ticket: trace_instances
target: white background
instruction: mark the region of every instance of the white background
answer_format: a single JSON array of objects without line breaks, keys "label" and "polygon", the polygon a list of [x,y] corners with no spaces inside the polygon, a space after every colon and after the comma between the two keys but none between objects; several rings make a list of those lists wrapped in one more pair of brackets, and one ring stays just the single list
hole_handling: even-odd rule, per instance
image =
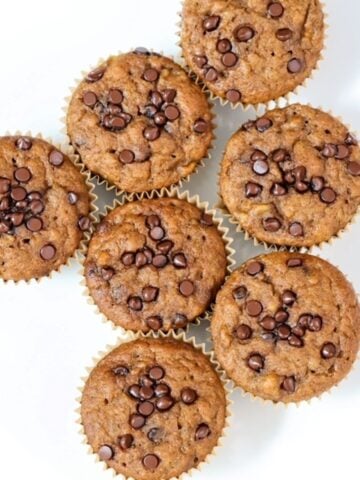
[{"label": "white background", "polygon": [[[75,263],[39,285],[0,285],[0,478],[11,480],[33,479],[46,480],[111,479],[110,471],[103,472],[80,444],[74,420],[76,389],[85,366],[89,365],[92,357],[108,343],[114,343],[116,336],[110,325],[103,323],[81,295],[79,266]],[[1,5],[0,50],[0,132],[22,130],[42,133],[57,141],[62,140],[61,109],[73,79],[102,56],[139,46],[146,46],[178,56],[176,26],[179,0],[147,0],[115,1],[63,0],[59,2],[40,0],[2,0]],[[270,480],[317,478],[358,478],[360,403],[360,367],[359,362],[348,378],[331,394],[304,406],[285,408],[262,404],[234,394],[233,421],[224,445],[212,463],[195,475],[194,479],[232,479],[255,480],[265,477]],[[360,2],[328,0],[326,4],[330,25],[325,58],[315,76],[291,101],[309,102],[342,116],[356,131],[360,132]],[[216,174],[226,140],[252,112],[232,111],[217,105],[218,141],[211,160],[190,183],[190,190],[213,204],[216,200]],[[360,220],[344,236],[322,251],[322,255],[340,267],[360,292]],[[259,251],[237,234],[235,243],[238,261],[243,261]]]}]

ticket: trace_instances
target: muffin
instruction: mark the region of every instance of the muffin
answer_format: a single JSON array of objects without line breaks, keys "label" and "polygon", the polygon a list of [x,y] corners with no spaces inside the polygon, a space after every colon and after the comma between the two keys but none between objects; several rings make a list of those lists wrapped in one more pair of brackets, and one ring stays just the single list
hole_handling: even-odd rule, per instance
[{"label": "muffin", "polygon": [[58,149],[42,139],[18,136],[0,136],[0,277],[4,280],[29,280],[48,275],[52,270],[56,270],[68,260],[79,246],[85,232],[89,230],[91,223],[89,190],[83,176],[68,157]]},{"label": "muffin", "polygon": [[185,0],[182,15],[181,45],[186,63],[196,75],[214,95],[233,103],[254,104],[263,103],[287,94],[292,91],[309,77],[321,56],[324,37],[324,18],[320,2],[316,0],[284,0],[280,2],[251,0]]},{"label": "muffin", "polygon": [[173,339],[165,338],[161,339],[147,338],[132,341],[121,345],[113,350],[99,362],[91,372],[84,388],[81,403],[81,420],[87,440],[94,453],[118,474],[138,480],[148,480],[169,479],[198,466],[217,445],[225,424],[227,403],[224,388],[220,379],[207,357],[200,351],[189,344]]},{"label": "muffin", "polygon": [[216,355],[222,366],[234,383],[253,395],[275,402],[298,402],[318,396],[340,382],[349,372],[358,353],[360,332],[360,310],[356,295],[352,287],[340,271],[332,265],[317,257],[295,253],[282,252],[259,256],[248,261],[232,274],[217,297],[214,315],[211,322],[211,329]]},{"label": "muffin", "polygon": [[199,87],[192,82],[185,71],[170,59],[142,49],[133,52],[112,57],[87,75],[75,90],[70,101],[67,116],[67,130],[72,144],[80,155],[83,162],[88,169],[122,191],[131,192],[143,192],[170,186],[191,174],[207,154],[213,138],[212,114],[206,97]]},{"label": "muffin", "polygon": [[296,104],[283,109],[270,110],[262,117],[253,122],[248,122],[232,136],[226,147],[221,167],[220,186],[223,202],[233,218],[248,235],[268,244],[292,247],[310,247],[328,240],[343,230],[357,212],[360,202],[360,152],[356,139],[340,121],[321,111],[307,106]]},{"label": "muffin", "polygon": [[188,202],[177,198],[158,198],[150,200],[140,200],[117,207],[103,219],[90,241],[86,257],[84,273],[89,293],[101,312],[118,326],[135,331],[166,330],[184,328],[207,310],[225,278],[227,266],[226,249],[221,235],[211,216]]}]

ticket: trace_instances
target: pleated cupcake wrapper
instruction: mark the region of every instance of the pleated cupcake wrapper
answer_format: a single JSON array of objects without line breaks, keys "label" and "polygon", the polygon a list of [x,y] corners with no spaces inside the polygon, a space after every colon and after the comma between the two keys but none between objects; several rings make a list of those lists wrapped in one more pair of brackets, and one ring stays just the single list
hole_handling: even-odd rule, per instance
[{"label": "pleated cupcake wrapper", "polygon": [[[239,391],[242,397],[253,402],[268,406],[270,405],[275,407],[284,409],[296,407],[297,408],[308,405],[313,405],[315,401],[321,401],[326,397],[331,395],[338,389],[340,385],[344,383],[348,380],[360,359],[360,344],[354,361],[349,371],[339,382],[320,394],[309,399],[296,402],[285,402],[279,401],[277,402],[270,399],[265,399],[259,396],[246,391],[243,387],[239,386],[227,375],[226,371],[222,366],[220,361],[218,360],[213,347],[213,341],[211,329],[211,315],[209,319],[210,323],[206,329],[207,337],[205,340],[206,343],[210,343],[210,349],[213,354],[216,361],[224,372],[224,373],[228,380],[230,387],[233,392]],[[354,291],[356,297],[359,305],[360,299],[360,293],[355,291],[352,283],[349,279],[347,274],[346,274],[335,264],[327,258],[323,258],[318,254],[311,254],[308,252],[305,253],[326,261],[340,271]],[[244,263],[252,259],[248,258]],[[254,258],[258,256],[257,254]]]},{"label": "pleated cupcake wrapper", "polygon": [[182,15],[184,4],[184,0],[181,3],[182,6],[181,11],[177,13],[180,18],[176,25],[178,29],[177,34],[178,40],[177,45],[180,47],[183,66],[195,83],[202,87],[202,89],[209,97],[213,101],[218,100],[221,106],[225,106],[229,104],[232,110],[234,110],[240,107],[245,113],[254,107],[256,114],[258,114],[263,110],[267,110],[277,108],[281,108],[291,103],[291,94],[298,95],[302,88],[306,88],[308,84],[309,80],[313,80],[315,73],[319,68],[321,61],[323,61],[326,49],[326,41],[328,37],[327,33],[329,28],[328,19],[328,14],[326,10],[326,6],[324,2],[320,1],[324,18],[324,31],[322,48],[316,64],[308,76],[298,85],[292,90],[286,94],[271,100],[254,104],[238,102],[236,103],[231,102],[213,93],[191,68],[187,64],[183,51],[181,40],[182,19]]},{"label": "pleated cupcake wrapper", "polygon": [[[353,224],[355,224],[358,219],[360,212],[360,204],[348,223],[334,235],[329,239],[313,245],[309,247],[305,246],[299,247],[278,245],[259,240],[254,235],[250,235],[239,223],[233,215],[228,210],[224,203],[221,195],[220,182],[221,170],[218,171],[217,180],[219,202],[214,206],[221,211],[223,215],[230,223],[236,227],[236,232],[243,234],[245,239],[253,241],[254,247],[263,246],[266,252],[273,251],[284,251],[304,253],[311,253],[315,248],[319,248],[321,250],[328,245],[332,245],[334,241],[341,238],[344,233],[348,232]],[[313,108],[316,108],[330,115],[344,125],[351,134],[352,130],[352,127],[344,121],[342,117],[333,113],[332,110],[326,110],[321,107],[313,107],[309,102],[303,105]],[[360,137],[356,134],[356,138]],[[267,111],[273,110],[272,108]]]},{"label": "pleated cupcake wrapper", "polygon": [[131,332],[119,337],[114,345],[107,345],[105,349],[92,358],[91,365],[85,369],[85,373],[81,378],[81,385],[77,388],[79,395],[76,399],[75,419],[79,427],[79,434],[81,438],[81,442],[87,450],[87,454],[92,456],[95,464],[100,464],[104,471],[110,470],[113,477],[117,480],[137,480],[133,477],[128,477],[122,474],[117,473],[114,468],[109,467],[104,461],[100,460],[99,455],[93,451],[93,449],[89,443],[82,423],[81,412],[81,403],[84,389],[87,381],[92,371],[100,361],[112,351],[123,343],[127,343],[139,339],[153,338],[170,339],[174,339],[189,344],[204,354],[208,359],[219,377],[225,391],[226,403],[225,423],[222,431],[214,448],[197,466],[192,468],[188,471],[181,474],[177,477],[170,477],[165,480],[187,480],[194,473],[201,470],[207,464],[216,456],[219,449],[223,446],[223,442],[227,435],[232,415],[232,408],[233,402],[230,397],[232,392],[231,383],[228,379],[225,373],[221,368],[219,362],[216,360],[213,352],[208,352],[204,343],[197,343],[194,337],[187,338],[184,332],[178,333],[172,331],[165,333],[160,331],[155,336],[153,332],[144,333],[140,332],[135,333]]},{"label": "pleated cupcake wrapper", "polygon": [[75,153],[71,145],[65,142],[61,143],[55,142],[49,137],[44,137],[41,133],[33,134],[29,131],[25,133],[17,131],[15,133],[5,132],[4,136],[16,136],[29,137],[34,139],[38,139],[46,141],[67,156],[77,168],[81,174],[87,186],[89,197],[89,212],[88,216],[91,221],[91,227],[89,231],[84,232],[81,240],[78,246],[70,257],[67,258],[66,262],[54,269],[47,275],[41,277],[24,280],[5,280],[0,278],[0,284],[18,284],[24,283],[28,284],[39,283],[46,278],[52,278],[55,273],[60,273],[65,266],[71,266],[72,260],[78,260],[79,262],[86,251],[87,245],[91,237],[92,230],[96,222],[96,215],[98,208],[96,205],[97,196],[94,191],[95,187],[91,182],[89,174],[78,161],[78,157]]},{"label": "pleated cupcake wrapper", "polygon": [[[227,271],[226,278],[230,275],[236,262],[234,258],[235,250],[231,247],[233,240],[229,235],[229,229],[223,225],[223,219],[218,215],[216,210],[209,207],[209,203],[201,201],[198,195],[191,196],[189,191],[181,191],[177,188],[168,189],[164,188],[160,191],[153,191],[141,199],[176,198],[184,200],[202,210],[213,217],[213,221],[221,235],[224,243],[227,256]],[[81,267],[80,274],[82,279],[80,283],[83,288],[83,294],[87,299],[88,304],[93,306],[96,312],[101,318],[104,323],[111,323],[113,330],[119,331],[123,334],[126,334],[127,330],[120,326],[115,325],[106,315],[101,312],[91,295],[86,283],[85,276],[85,266],[86,254],[81,257]],[[98,223],[116,208],[134,200],[131,195],[124,195],[121,200],[116,198],[111,206],[105,206],[105,212],[100,213]],[[211,314],[214,303],[212,303],[206,311],[191,322],[183,329],[176,329],[188,332],[190,325],[198,325],[203,319],[208,319]],[[151,332],[155,335],[161,332]],[[168,331],[174,331],[174,328]],[[134,333],[130,329],[129,332]]]},{"label": "pleated cupcake wrapper", "polygon": [[[184,184],[189,182],[190,178],[198,173],[200,167],[205,167],[205,164],[212,160],[211,151],[212,151],[216,140],[215,131],[217,127],[215,122],[214,105],[208,101],[208,103],[211,115],[211,121],[212,139],[206,156],[200,160],[194,170],[188,175],[179,179],[179,181],[162,188],[154,189],[144,192],[127,192],[119,188],[99,175],[92,172],[85,164],[82,160],[80,155],[77,154],[79,163],[83,168],[84,170],[89,171],[90,179],[96,182],[97,185],[105,187],[106,191],[113,192],[117,198],[126,193],[127,196],[133,200],[145,198],[149,198],[153,192],[160,192],[164,189],[171,191],[174,188],[182,188]],[[65,104],[62,110],[64,112],[64,116],[60,118],[61,123],[63,126],[61,131],[65,136],[68,142],[71,146],[71,140],[67,130],[66,118],[67,114],[73,94],[89,72],[95,69],[107,61],[112,55],[106,58],[100,58],[97,63],[86,71],[81,71],[81,78],[74,78],[74,85],[69,88],[70,92],[69,96],[65,97]],[[172,55],[164,55],[163,51],[157,52],[151,49],[146,49],[152,54],[157,53],[170,59],[184,69],[184,68]],[[118,51],[115,55],[122,55],[134,51],[135,47],[127,52]]]}]

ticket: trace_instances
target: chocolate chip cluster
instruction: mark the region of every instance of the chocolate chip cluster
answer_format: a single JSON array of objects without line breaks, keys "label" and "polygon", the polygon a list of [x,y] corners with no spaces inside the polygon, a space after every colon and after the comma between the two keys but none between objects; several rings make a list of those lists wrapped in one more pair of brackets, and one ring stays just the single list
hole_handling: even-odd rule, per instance
[{"label": "chocolate chip cluster", "polygon": [[[147,372],[140,376],[138,382],[124,387],[124,389],[130,398],[136,402],[135,411],[129,415],[129,426],[134,430],[141,430],[150,422],[153,424],[161,419],[154,414],[160,414],[171,410],[177,402],[181,402],[185,405],[190,406],[196,402],[198,398],[198,393],[193,389],[189,387],[185,387],[181,390],[179,399],[174,398],[170,385],[164,381],[166,374],[165,369],[159,365],[154,365],[147,369]],[[117,438],[116,445],[111,445],[105,444],[100,447],[98,453],[101,459],[105,461],[111,460],[116,454],[131,448],[136,448],[136,441],[133,433],[123,433]],[[165,439],[166,434],[164,428],[160,426],[153,426],[145,432],[150,443],[159,444],[167,439]],[[151,470],[155,470],[161,462],[159,456],[153,453],[143,455],[142,462],[145,469]],[[194,427],[194,439],[198,441],[202,440],[211,434],[210,427],[205,423],[201,423]],[[126,378],[130,371],[129,367],[125,365],[121,365],[111,370],[115,377],[122,377]],[[153,420],[149,419],[154,416]]]}]

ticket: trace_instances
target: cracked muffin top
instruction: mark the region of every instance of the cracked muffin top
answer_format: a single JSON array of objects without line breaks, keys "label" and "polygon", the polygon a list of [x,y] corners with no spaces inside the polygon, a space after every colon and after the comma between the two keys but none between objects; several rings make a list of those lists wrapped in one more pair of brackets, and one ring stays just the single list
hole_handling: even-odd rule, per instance
[{"label": "cracked muffin top", "polygon": [[318,0],[284,0],[280,2],[259,0],[185,0],[182,15],[181,45],[186,63],[190,68],[214,95],[234,103],[254,104],[263,103],[287,94],[309,77],[321,55],[324,35],[324,20],[321,5]]},{"label": "cracked muffin top", "polygon": [[317,257],[295,253],[282,252],[259,256],[248,261],[232,274],[217,297],[215,309],[210,325],[217,359],[235,384],[253,395],[277,402],[297,402],[317,396],[334,386],[348,374],[357,356],[360,336],[360,310],[356,295],[351,285],[337,268]]},{"label": "cracked muffin top", "polygon": [[67,115],[67,130],[72,144],[79,154],[87,168],[119,189],[128,192],[142,192],[169,186],[178,182],[192,173],[207,154],[213,138],[212,114],[206,97],[199,87],[193,83],[185,71],[170,59],[142,49],[138,49],[131,53],[111,57],[94,71],[90,72],[73,93]]},{"label": "cracked muffin top", "polygon": [[207,310],[225,278],[227,262],[225,245],[221,234],[210,215],[184,200],[172,197],[132,202],[116,208],[103,219],[90,242],[85,263],[85,277],[89,292],[101,312],[115,324],[134,331],[164,330],[184,328]]},{"label": "cracked muffin top", "polygon": [[87,440],[96,454],[118,473],[139,480],[153,480],[174,478],[198,465],[204,460],[217,444],[225,425],[226,409],[226,397],[222,383],[207,357],[199,350],[186,343],[171,339],[140,339],[120,345],[113,350],[94,367],[86,383],[81,402],[81,417]]},{"label": "cracked muffin top", "polygon": [[225,206],[239,224],[250,236],[268,244],[295,247],[310,247],[329,240],[343,230],[352,219],[360,206],[360,150],[355,138],[341,122],[330,115],[319,110],[306,106],[295,104],[283,109],[268,111],[262,118],[245,123],[241,129],[232,136],[226,147],[221,167],[220,190]]},{"label": "cracked muffin top", "polygon": [[0,279],[16,281],[42,277],[66,263],[78,247],[84,234],[90,227],[90,203],[89,190],[83,176],[68,157],[58,149],[47,142],[38,138],[14,136],[0,137]]}]

